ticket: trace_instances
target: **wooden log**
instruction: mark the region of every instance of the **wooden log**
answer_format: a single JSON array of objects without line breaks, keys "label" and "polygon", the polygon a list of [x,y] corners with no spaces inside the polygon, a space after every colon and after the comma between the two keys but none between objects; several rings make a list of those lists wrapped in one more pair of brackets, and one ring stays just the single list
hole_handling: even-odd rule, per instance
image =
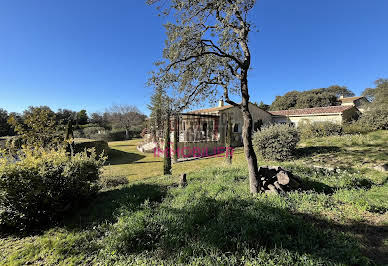
[{"label": "wooden log", "polygon": [[276,177],[279,184],[284,185],[285,185],[289,184],[290,180],[289,174],[288,173],[284,171],[279,171],[281,172],[277,173]]},{"label": "wooden log", "polygon": [[278,194],[278,190],[276,189],[274,185],[270,184],[268,186],[268,190],[266,191],[270,191],[269,192],[274,194]]},{"label": "wooden log", "polygon": [[274,186],[279,190],[282,192],[285,192],[285,190],[282,185],[281,185],[276,181],[275,183],[274,181]]}]

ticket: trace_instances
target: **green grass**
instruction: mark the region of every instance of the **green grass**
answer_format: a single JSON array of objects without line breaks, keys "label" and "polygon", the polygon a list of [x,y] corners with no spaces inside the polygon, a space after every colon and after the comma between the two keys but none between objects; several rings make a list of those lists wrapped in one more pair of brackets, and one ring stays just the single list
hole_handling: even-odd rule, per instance
[{"label": "green grass", "polygon": [[[333,171],[312,168],[310,159],[320,153],[307,155],[306,148],[316,146],[360,150],[372,144],[379,148],[373,156],[385,158],[388,149],[383,141],[387,136],[385,130],[355,139],[353,144],[347,144],[347,137],[323,138],[304,142],[301,156],[293,162],[279,163],[259,161],[265,164],[279,164],[289,169],[303,180],[303,191],[289,193],[284,196],[260,195],[252,197],[249,193],[245,160],[241,149],[237,150],[232,167],[223,165],[223,158],[203,159],[179,163],[173,166],[173,176],[160,176],[162,165],[161,158],[154,158],[152,154],[141,154],[136,149],[136,140],[110,143],[113,153],[104,171],[105,178],[127,177],[129,184],[102,190],[95,198],[67,217],[65,221],[46,230],[28,235],[11,235],[0,237],[0,264],[7,265],[40,264],[50,265],[87,264],[126,264],[158,265],[162,264],[225,265],[245,264],[250,265],[347,265],[386,264],[388,247],[388,187],[386,174],[373,170],[366,164],[355,163],[348,167]],[[188,173],[188,186],[184,188],[177,187],[178,175],[183,172]],[[346,152],[328,152],[338,157],[333,162],[342,160]],[[357,156],[353,161],[360,162]]]}]

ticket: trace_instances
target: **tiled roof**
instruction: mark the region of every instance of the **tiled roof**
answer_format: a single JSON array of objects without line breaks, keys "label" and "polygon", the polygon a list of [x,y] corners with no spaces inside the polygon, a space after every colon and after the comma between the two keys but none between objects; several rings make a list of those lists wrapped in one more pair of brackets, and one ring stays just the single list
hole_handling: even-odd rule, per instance
[{"label": "tiled roof", "polygon": [[194,110],[186,113],[196,114],[209,113],[213,113],[223,110],[233,107],[232,105],[224,105],[226,106],[216,107],[204,109]]},{"label": "tiled roof", "polygon": [[363,96],[357,96],[355,97],[349,97],[343,98],[341,99],[340,97],[339,101],[346,102],[352,102],[359,99],[364,98]]},{"label": "tiled roof", "polygon": [[309,115],[330,114],[339,114],[345,111],[346,110],[353,108],[353,106],[330,106],[326,107],[318,107],[314,108],[298,109],[285,110],[277,111],[272,111],[268,112],[273,115],[280,116],[288,116]]}]

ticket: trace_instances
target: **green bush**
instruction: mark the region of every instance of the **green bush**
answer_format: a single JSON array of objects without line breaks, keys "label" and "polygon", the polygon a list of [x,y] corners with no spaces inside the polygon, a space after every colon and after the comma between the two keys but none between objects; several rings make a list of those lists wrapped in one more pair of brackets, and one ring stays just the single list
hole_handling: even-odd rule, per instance
[{"label": "green bush", "polygon": [[348,123],[347,123],[342,126],[343,132],[343,133],[348,134],[365,134],[369,132],[373,131],[373,129],[364,123],[360,120],[359,120]]},{"label": "green bush", "polygon": [[107,142],[103,140],[81,139],[83,138],[79,139],[75,139],[74,142],[74,152],[77,153],[82,152],[89,149],[94,148],[96,153],[96,154],[101,155],[99,154],[107,155],[107,154],[109,151],[109,147]]},{"label": "green bush", "polygon": [[298,130],[302,138],[305,139],[317,137],[322,137],[336,135],[341,135],[342,133],[342,126],[338,124],[330,122],[315,122],[311,123],[310,121],[302,121],[298,126]]},{"label": "green bush", "polygon": [[262,130],[255,133],[253,138],[253,142],[255,147],[259,153],[266,159],[283,161],[292,158],[295,152],[296,146],[299,140],[300,140],[298,132],[295,128],[289,125],[285,124],[275,124],[262,128]]},{"label": "green bush", "polygon": [[23,229],[40,225],[55,220],[66,211],[76,202],[87,198],[94,193],[98,191],[98,180],[100,176],[100,170],[104,163],[105,157],[98,157],[94,151],[79,153],[74,156],[69,157],[64,150],[58,151],[32,150],[24,149],[20,151],[16,160],[12,157],[4,153],[0,157],[0,227]]},{"label": "green bush", "polygon": [[359,121],[361,125],[362,125],[371,129],[372,130],[377,130],[381,129],[385,130],[388,129],[388,106],[386,105],[383,105],[379,106],[375,106],[375,107],[368,110],[362,115]]}]

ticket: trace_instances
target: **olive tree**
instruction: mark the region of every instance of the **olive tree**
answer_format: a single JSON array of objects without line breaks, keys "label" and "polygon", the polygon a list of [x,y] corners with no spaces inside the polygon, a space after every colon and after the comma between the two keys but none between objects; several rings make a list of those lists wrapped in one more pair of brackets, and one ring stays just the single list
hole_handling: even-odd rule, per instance
[{"label": "olive tree", "polygon": [[[175,98],[180,97],[182,106],[207,100],[211,97],[219,97],[220,90],[226,102],[240,109],[244,120],[242,136],[245,155],[247,159],[251,193],[257,193],[259,190],[257,158],[252,145],[252,116],[248,108],[249,102],[248,72],[251,66],[251,55],[248,36],[252,29],[252,25],[248,18],[248,14],[255,4],[256,0],[170,0],[166,1],[148,0],[147,3],[158,5],[159,10],[172,21],[165,24],[167,39],[163,54],[164,60],[156,63],[158,70],[154,71],[150,80],[154,85],[172,89],[176,94]],[[241,96],[241,101],[236,101],[230,98],[233,93]]]}]

